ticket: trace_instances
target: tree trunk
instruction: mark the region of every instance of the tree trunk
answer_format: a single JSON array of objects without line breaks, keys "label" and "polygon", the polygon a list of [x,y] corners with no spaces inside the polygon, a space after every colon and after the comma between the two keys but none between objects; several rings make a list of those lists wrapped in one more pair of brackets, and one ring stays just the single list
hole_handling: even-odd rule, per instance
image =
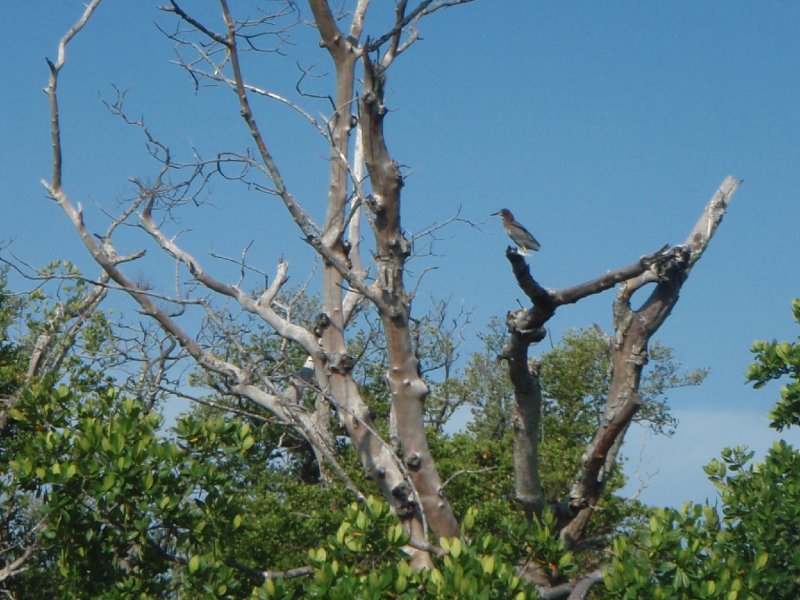
[{"label": "tree trunk", "polygon": [[396,164],[392,159],[385,144],[382,123],[386,111],[383,101],[383,66],[372,64],[365,53],[363,60],[365,70],[364,89],[360,104],[360,116],[366,166],[372,187],[372,196],[368,201],[377,248],[377,276],[375,285],[380,291],[382,300],[379,310],[386,338],[389,367],[387,378],[392,395],[393,409],[405,463],[422,506],[424,516],[436,537],[451,537],[460,535],[459,527],[442,487],[442,483],[428,445],[423,418],[424,401],[429,391],[419,372],[419,362],[414,352],[409,324],[410,300],[404,288],[403,273],[405,262],[410,253],[410,244],[403,236],[400,223],[400,194],[402,179]]}]

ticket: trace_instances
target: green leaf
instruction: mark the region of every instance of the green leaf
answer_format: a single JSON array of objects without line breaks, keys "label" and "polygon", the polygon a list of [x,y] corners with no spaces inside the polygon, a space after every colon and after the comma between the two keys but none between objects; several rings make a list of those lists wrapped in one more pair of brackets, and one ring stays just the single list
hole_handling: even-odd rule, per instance
[{"label": "green leaf", "polygon": [[308,552],[309,558],[313,561],[323,563],[327,557],[327,553],[325,549],[321,547],[317,548],[311,548]]},{"label": "green leaf", "polygon": [[125,440],[123,435],[118,432],[114,432],[110,437],[111,448],[115,454],[119,454],[125,446]]},{"label": "green leaf", "polygon": [[111,489],[114,485],[116,481],[116,475],[113,471],[108,471],[105,475],[102,482],[101,487],[101,491],[105,492]]},{"label": "green leaf", "polygon": [[359,512],[356,519],[356,525],[359,529],[364,530],[368,523],[366,514],[363,512]]},{"label": "green leaf", "polygon": [[391,545],[398,544],[403,538],[405,533],[402,526],[399,524],[394,524],[389,527],[387,534],[387,538]]},{"label": "green leaf", "polygon": [[558,561],[558,566],[562,571],[566,567],[573,565],[573,556],[572,552],[568,551],[561,556]]},{"label": "green leaf", "polygon": [[28,476],[32,473],[33,469],[33,463],[30,459],[26,457],[18,461],[11,461],[12,467],[18,469],[22,472],[24,476]]},{"label": "green leaf", "polygon": [[787,342],[782,342],[776,346],[776,351],[778,355],[783,361],[787,362],[791,362],[793,357],[792,346]]},{"label": "green leaf", "polygon": [[200,565],[200,555],[193,555],[190,559],[188,563],[188,568],[190,573],[195,573],[198,569]]},{"label": "green leaf", "polygon": [[400,561],[397,565],[397,570],[399,574],[408,577],[412,576],[412,570],[410,566],[407,561]]},{"label": "green leaf", "polygon": [[475,523],[475,519],[477,511],[471,506],[467,511],[462,523],[462,527],[465,531],[469,531],[474,527]]},{"label": "green leaf", "polygon": [[674,575],[673,584],[673,588],[676,590],[687,588],[689,585],[689,581],[687,576],[685,572],[681,569],[677,568]]},{"label": "green leaf", "polygon": [[460,538],[454,537],[456,538],[452,538],[452,542],[450,546],[450,553],[453,557],[458,558],[462,551],[462,546]]},{"label": "green leaf", "polygon": [[495,568],[495,559],[493,555],[485,555],[480,559],[482,569],[485,574],[490,575],[494,572]]}]

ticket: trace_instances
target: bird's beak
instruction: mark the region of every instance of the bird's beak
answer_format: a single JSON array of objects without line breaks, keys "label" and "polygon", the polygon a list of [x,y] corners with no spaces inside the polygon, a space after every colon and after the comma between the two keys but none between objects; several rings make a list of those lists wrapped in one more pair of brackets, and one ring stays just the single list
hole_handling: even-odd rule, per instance
[{"label": "bird's beak", "polygon": [[498,212],[491,213],[490,217],[491,216],[497,216],[501,214],[500,211],[496,211]]}]

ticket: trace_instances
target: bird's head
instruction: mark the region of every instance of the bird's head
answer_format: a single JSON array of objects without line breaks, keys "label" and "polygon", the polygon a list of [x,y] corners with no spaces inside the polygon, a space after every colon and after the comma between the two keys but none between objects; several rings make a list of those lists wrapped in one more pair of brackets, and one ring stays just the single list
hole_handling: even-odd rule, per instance
[{"label": "bird's head", "polygon": [[492,216],[501,216],[505,219],[509,220],[513,220],[513,214],[507,209],[503,208],[496,212],[491,215]]}]

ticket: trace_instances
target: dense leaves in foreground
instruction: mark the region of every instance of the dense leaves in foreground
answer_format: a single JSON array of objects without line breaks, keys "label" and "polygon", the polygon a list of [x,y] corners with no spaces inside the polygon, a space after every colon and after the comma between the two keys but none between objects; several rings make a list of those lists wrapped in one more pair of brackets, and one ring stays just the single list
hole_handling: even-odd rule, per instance
[{"label": "dense leaves in foreground", "polygon": [[656,511],[645,528],[630,536],[619,536],[612,544],[613,561],[605,579],[607,590],[602,597],[626,599],[642,598],[709,599],[792,599],[800,596],[800,452],[783,442],[777,442],[762,463],[750,464],[753,455],[740,448],[723,450],[722,461],[714,461],[705,468],[711,480],[720,490],[720,507],[687,504],[679,510],[665,509]]},{"label": "dense leaves in foreground", "polygon": [[[4,507],[2,569],[28,551],[24,566],[2,582],[3,589],[17,598],[67,597],[330,598],[537,598],[536,589],[523,575],[532,569],[550,585],[559,585],[597,568],[604,571],[604,582],[591,593],[602,598],[793,598],[800,595],[800,456],[792,446],[778,442],[759,464],[743,449],[726,450],[705,469],[720,492],[719,506],[687,505],[680,510],[653,510],[610,496],[593,530],[595,546],[578,550],[565,547],[557,534],[557,518],[549,511],[528,526],[515,509],[510,451],[510,390],[490,360],[497,332],[485,335],[486,350],[473,356],[460,376],[434,385],[432,407],[438,411],[454,398],[473,411],[475,422],[466,433],[445,434],[445,422],[431,422],[431,443],[446,478],[446,488],[462,521],[462,537],[442,539],[431,570],[415,571],[408,565],[407,534],[385,504],[373,496],[358,504],[343,485],[319,482],[317,469],[309,469],[310,449],[261,416],[198,407],[166,429],[161,414],[81,360],[64,361],[68,372],[54,374],[29,382],[24,375],[30,340],[12,337],[9,326],[26,313],[32,330],[38,331],[29,306],[6,294],[0,307],[3,330],[0,371],[3,396],[14,400],[0,453],[0,495]],[[604,343],[594,332],[571,332],[542,360],[546,434],[542,448],[553,502],[563,493],[579,457],[569,454],[568,433],[581,431],[581,419],[595,419],[605,383]],[[748,374],[756,383],[789,376],[783,399],[797,385],[796,344],[773,344],[756,345],[757,361]],[[701,372],[683,374],[665,348],[650,380],[655,402],[668,388],[698,382]],[[361,478],[351,448],[341,447],[342,465],[368,494],[377,490]],[[643,418],[656,430],[674,426],[662,402]],[[110,329],[100,316],[85,330],[98,348]],[[791,403],[781,409],[780,426],[793,425],[796,415]],[[382,393],[378,382],[366,378],[364,387],[376,396]]]},{"label": "dense leaves in foreground", "polygon": [[[780,380],[787,377],[790,381],[780,388],[780,398],[770,414],[772,421],[771,426],[780,431],[787,427],[800,425],[800,336],[797,341],[793,343],[784,341],[780,343],[774,340],[770,342],[758,341],[752,346],[752,351],[756,356],[756,360],[749,368],[747,372],[747,379],[757,388],[763,387],[769,381]],[[795,299],[792,304],[793,319],[800,325],[800,299]]]},{"label": "dense leaves in foreground", "polygon": [[[536,596],[519,576],[516,565],[535,560],[567,576],[574,568],[574,560],[555,535],[552,514],[530,528],[510,518],[499,524],[502,535],[476,532],[476,513],[470,510],[464,520],[465,538],[442,541],[443,554],[432,571],[412,572],[403,548],[409,539],[385,503],[371,498],[363,505],[323,506],[336,495],[288,499],[313,514],[292,522],[280,498],[251,489],[235,477],[256,442],[248,425],[213,419],[182,418],[170,437],[159,434],[160,417],[143,413],[135,401],[117,397],[113,388],[80,401],[63,386],[46,395],[41,387],[23,395],[13,411],[18,436],[25,441],[8,465],[16,500],[41,522],[40,563],[19,577],[14,588],[17,597],[41,597],[42,593],[72,597],[129,597],[189,594],[193,597],[239,597],[253,589],[254,597],[296,598],[451,597],[455,591],[467,598],[527,598]],[[261,581],[256,569],[243,570],[243,561],[256,559],[270,544],[276,548],[282,543],[288,550],[283,557],[308,566],[309,574],[295,578],[276,577]],[[276,525],[261,538],[252,535],[266,524]],[[274,521],[280,513],[288,517],[282,524]],[[269,518],[264,523],[258,509]]]},{"label": "dense leaves in foreground", "polygon": [[[3,391],[13,402],[0,456],[3,505],[14,507],[5,514],[4,538],[9,541],[0,569],[30,549],[25,565],[2,583],[18,599],[62,596],[95,597],[170,596],[180,594],[239,597],[255,588],[267,594],[270,584],[304,597],[321,576],[282,579],[279,575],[331,568],[351,569],[352,585],[377,586],[371,572],[401,588],[398,556],[406,557],[394,518],[373,501],[358,508],[366,517],[353,516],[353,495],[333,476],[321,481],[312,450],[298,437],[263,414],[238,408],[236,402],[212,396],[213,406],[198,406],[166,429],[158,404],[146,401],[108,376],[113,370],[103,361],[80,358],[115,355],[113,328],[100,312],[82,328],[60,370],[29,381],[25,375],[27,359],[50,315],[59,313],[48,298],[3,295]],[[470,407],[476,420],[493,426],[462,433],[444,433],[449,419],[432,419],[429,432],[433,450],[441,462],[447,492],[462,519],[470,525],[463,538],[435,560],[437,571],[408,575],[410,594],[447,595],[450,584],[495,597],[533,593],[519,577],[526,564],[535,565],[551,582],[563,582],[578,562],[558,541],[552,514],[528,531],[515,505],[511,456],[510,391],[488,345],[457,378],[434,381],[430,413],[453,415],[460,406]],[[603,391],[603,360],[594,356],[585,387],[568,395],[557,386],[548,389],[548,456],[553,501],[565,493],[578,456],[557,457],[568,444],[559,437],[582,420],[596,420]],[[585,353],[602,355],[606,348],[588,333],[575,332],[552,352],[564,364],[580,362]],[[368,349],[375,358],[365,362],[363,386],[378,406],[387,393],[381,381],[381,348]],[[382,545],[357,546],[340,541],[345,522],[361,523],[365,517]],[[607,537],[615,525],[641,510],[611,496],[599,525]],[[351,447],[343,441],[338,449],[341,465],[366,494],[378,495],[377,488],[363,477]],[[455,354],[447,338],[426,337],[422,331],[420,340],[451,365]],[[482,399],[469,392],[469,380],[481,376],[497,378],[492,392]],[[257,334],[251,341],[254,351],[269,353],[275,340]],[[73,298],[86,292],[81,286],[64,293]],[[265,584],[263,569],[274,575]]]},{"label": "dense leaves in foreground", "polygon": [[530,528],[509,522],[504,523],[506,535],[501,537],[488,534],[474,535],[476,511],[469,511],[463,521],[464,537],[440,540],[442,550],[433,570],[415,571],[409,566],[402,545],[408,541],[402,528],[383,502],[370,498],[363,507],[353,504],[345,510],[344,518],[335,534],[323,545],[308,552],[313,571],[309,578],[268,580],[261,588],[253,591],[253,598],[329,598],[338,599],[361,598],[512,598],[519,600],[537,597],[535,591],[519,576],[516,564],[532,560],[546,561],[554,569],[561,569],[566,575],[575,570],[572,553],[566,550],[554,534],[554,521],[551,515],[546,515],[543,522],[537,522]]},{"label": "dense leaves in foreground", "polygon": [[[738,599],[792,599],[800,597],[800,452],[782,440],[774,444],[762,462],[752,463],[753,453],[741,448],[723,449],[721,461],[715,459],[704,469],[720,494],[719,506],[686,505],[679,511],[669,509],[656,511],[645,528],[614,540],[612,564],[606,575],[607,591],[603,597],[615,598]],[[772,427],[778,430],[800,423],[800,341],[793,343],[772,341],[753,344],[756,360],[747,371],[747,379],[759,387],[772,380],[788,380],[780,391],[780,399],[771,413]],[[800,300],[794,300],[792,307],[795,319],[800,325]]]}]

